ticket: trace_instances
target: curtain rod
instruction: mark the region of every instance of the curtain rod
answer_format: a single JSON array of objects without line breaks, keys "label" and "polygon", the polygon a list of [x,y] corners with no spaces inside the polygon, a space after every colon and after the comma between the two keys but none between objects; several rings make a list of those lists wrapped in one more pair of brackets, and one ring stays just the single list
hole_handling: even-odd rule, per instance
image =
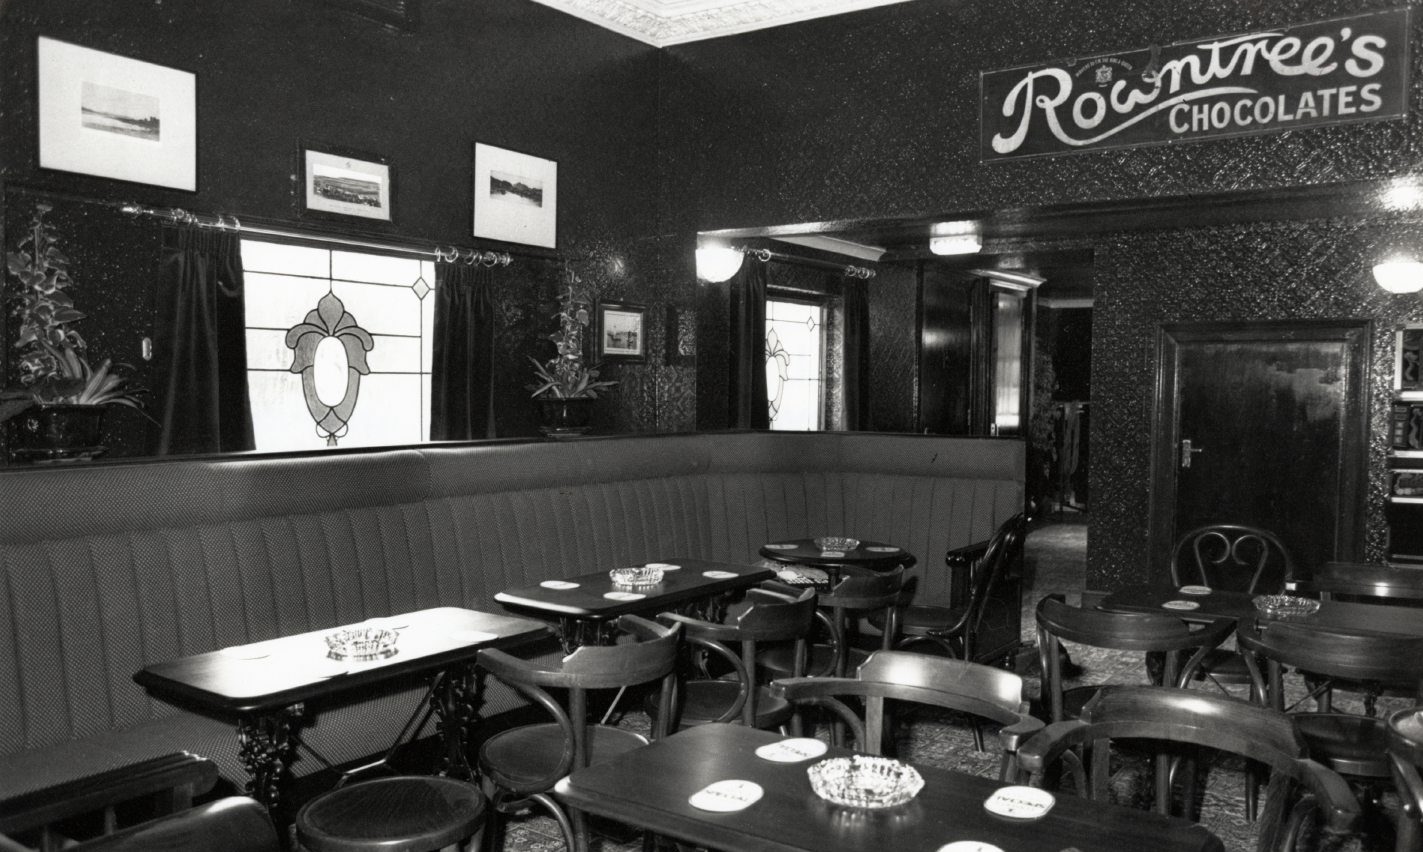
[{"label": "curtain rod", "polygon": [[237,216],[219,213],[213,216],[203,216],[178,208],[152,208],[133,203],[124,203],[118,206],[121,211],[130,215],[142,215],[200,227],[234,231],[240,233],[296,239],[415,255],[433,255],[437,261],[453,263],[462,259],[466,265],[507,266],[513,261],[510,253],[489,251],[451,246],[447,249],[437,245],[430,249],[342,237],[316,232],[297,231],[279,227],[243,225]]},{"label": "curtain rod", "polygon": [[838,271],[848,277],[868,280],[876,276],[876,271],[867,268],[851,265],[842,265],[835,262],[775,252],[768,249],[743,246],[732,246],[731,249],[753,257],[762,262],[769,262],[773,260],[810,266]]}]

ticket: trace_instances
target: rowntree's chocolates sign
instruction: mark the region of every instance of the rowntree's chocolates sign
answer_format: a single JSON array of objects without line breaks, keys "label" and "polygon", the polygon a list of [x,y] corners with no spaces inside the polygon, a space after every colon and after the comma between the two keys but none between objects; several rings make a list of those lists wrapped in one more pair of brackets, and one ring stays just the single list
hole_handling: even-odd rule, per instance
[{"label": "rowntree's chocolates sign", "polygon": [[1403,117],[1407,113],[1409,9],[1403,8],[1253,33],[983,73],[982,81],[981,159],[987,161],[1261,133],[1342,122]]}]

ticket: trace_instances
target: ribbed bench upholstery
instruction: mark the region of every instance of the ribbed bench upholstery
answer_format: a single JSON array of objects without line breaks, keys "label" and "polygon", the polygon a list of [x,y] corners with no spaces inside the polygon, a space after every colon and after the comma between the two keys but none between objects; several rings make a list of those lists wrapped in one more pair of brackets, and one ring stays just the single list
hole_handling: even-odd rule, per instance
[{"label": "ribbed bench upholstery", "polygon": [[[982,539],[1023,503],[1023,450],[1019,441],[844,433],[724,433],[528,443],[492,443],[297,457],[243,457],[0,470],[0,798],[178,749],[211,756],[229,780],[243,781],[232,722],[201,717],[148,697],[130,676],[149,662],[421,608],[450,605],[490,609],[500,589],[673,555],[752,563],[765,540],[843,532],[900,544],[920,557],[921,599],[945,601],[943,551]],[[314,751],[335,763],[381,751],[422,694],[412,687],[320,713],[302,735]],[[519,704],[511,691],[490,689],[484,713],[497,714]],[[305,756],[294,767],[299,775],[320,767]]]}]

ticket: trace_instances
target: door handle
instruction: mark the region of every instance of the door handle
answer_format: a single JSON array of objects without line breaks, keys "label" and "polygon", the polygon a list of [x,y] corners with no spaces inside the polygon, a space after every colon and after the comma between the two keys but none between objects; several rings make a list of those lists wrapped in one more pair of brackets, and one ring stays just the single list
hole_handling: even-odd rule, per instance
[{"label": "door handle", "polygon": [[1184,469],[1191,467],[1192,458],[1194,454],[1203,452],[1204,448],[1193,447],[1191,439],[1183,439],[1180,443],[1180,467]]}]

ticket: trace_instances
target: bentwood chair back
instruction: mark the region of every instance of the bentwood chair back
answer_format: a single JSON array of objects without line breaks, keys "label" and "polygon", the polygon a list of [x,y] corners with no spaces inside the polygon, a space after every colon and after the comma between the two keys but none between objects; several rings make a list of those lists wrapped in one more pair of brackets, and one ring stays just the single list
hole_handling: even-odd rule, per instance
[{"label": "bentwood chair back", "polygon": [[1177,585],[1203,585],[1218,589],[1250,593],[1276,593],[1283,589],[1286,582],[1294,576],[1296,568],[1289,551],[1276,535],[1268,530],[1243,525],[1215,524],[1196,528],[1182,535],[1174,545],[1171,561],[1172,582]]},{"label": "bentwood chair back", "polygon": [[[812,588],[799,589],[768,581],[748,591],[745,599],[731,610],[724,622],[712,622],[671,612],[658,615],[664,622],[682,625],[688,648],[706,655],[709,660],[722,662],[731,669],[729,676],[717,678],[703,667],[702,677],[688,680],[678,687],[670,730],[700,724],[738,721],[751,727],[770,728],[786,725],[793,713],[789,703],[773,696],[758,680],[758,649],[765,643],[794,643],[793,677],[804,676],[807,638],[817,617],[817,592]],[[649,712],[662,712],[658,709],[649,707]]]},{"label": "bentwood chair back", "polygon": [[[902,636],[895,647],[903,649],[925,644],[936,646],[949,656],[974,661],[977,652],[976,641],[987,607],[996,585],[1020,562],[1029,519],[1028,513],[1018,513],[1002,523],[985,545],[971,546],[982,547],[982,554],[970,567],[969,593],[966,600],[951,606],[914,605],[908,601],[900,608],[898,630]],[[960,551],[950,551],[945,558],[946,566],[953,567],[960,555]]]},{"label": "bentwood chair back", "polygon": [[280,852],[283,848],[276,829],[265,807],[249,797],[231,796],[142,823],[109,835],[67,848],[73,852],[153,852],[157,850],[203,850],[207,852]]},{"label": "bentwood chair back", "polygon": [[[1233,633],[1235,625],[1232,619],[1222,619],[1206,624],[1191,624],[1168,614],[1120,613],[1070,606],[1059,596],[1046,596],[1038,603],[1036,614],[1038,647],[1042,674],[1040,681],[1042,712],[1053,722],[1075,717],[1085,703],[1104,686],[1094,685],[1065,690],[1063,682],[1061,643],[1066,642],[1114,650],[1161,654],[1164,660],[1163,685],[1185,687],[1207,655]],[[1182,656],[1187,650],[1192,652],[1182,665]]]},{"label": "bentwood chair back", "polygon": [[[968,714],[1002,726],[999,734],[1003,752],[999,778],[1005,781],[1017,780],[1016,752],[1020,742],[1043,727],[1043,723],[1030,715],[1028,704],[1022,699],[1023,681],[1017,674],[980,664],[910,652],[881,650],[872,653],[858,668],[854,677],[813,677],[776,680],[771,685],[772,694],[795,703],[826,707],[849,726],[859,751],[875,754],[884,754],[884,735],[888,729],[887,702],[907,702],[944,708]],[[847,702],[846,698],[858,698],[864,705],[864,721]]]},{"label": "bentwood chair back", "polygon": [[[675,669],[682,630],[678,625],[665,626],[630,614],[618,619],[616,628],[636,641],[604,646],[581,646],[555,666],[539,665],[496,649],[479,651],[477,665],[542,707],[555,720],[551,723],[527,725],[491,735],[480,747],[479,764],[491,805],[485,848],[497,848],[502,827],[500,815],[515,812],[529,802],[540,804],[558,822],[570,851],[586,840],[578,813],[568,816],[549,793],[557,781],[573,771],[647,744],[649,739],[632,731],[589,723],[588,693],[593,690],[629,687],[661,680],[658,706],[664,711],[656,718],[666,720],[675,683]],[[568,690],[567,710],[547,690],[553,688]],[[653,739],[666,733],[664,726],[654,724]]]},{"label": "bentwood chair back", "polygon": [[[1040,785],[1064,756],[1081,747],[1091,756],[1088,779],[1078,778],[1078,789],[1087,789],[1092,800],[1107,801],[1113,742],[1120,740],[1150,741],[1164,753],[1176,744],[1213,749],[1263,763],[1271,769],[1265,812],[1257,822],[1257,851],[1293,850],[1313,811],[1319,813],[1324,831],[1336,839],[1351,830],[1360,809],[1347,784],[1333,771],[1308,758],[1306,745],[1284,713],[1214,693],[1168,687],[1126,687],[1097,694],[1083,709],[1079,719],[1052,724],[1020,746],[1017,758],[1034,785]],[[1154,809],[1161,813],[1171,813],[1170,778],[1158,771]]]},{"label": "bentwood chair back", "polygon": [[1423,764],[1423,708],[1410,708],[1395,712],[1388,719],[1388,752],[1400,802],[1400,815],[1397,827],[1395,852],[1423,852],[1423,777],[1419,777]]},{"label": "bentwood chair back", "polygon": [[[809,676],[845,676],[869,656],[870,651],[852,646],[860,618],[875,614],[881,627],[877,643],[882,651],[891,648],[897,632],[897,607],[905,585],[904,566],[897,566],[889,571],[847,575],[841,578],[828,593],[819,595],[818,604],[822,613],[828,612],[826,628],[829,642],[809,644],[805,669]],[[767,678],[791,677],[794,666],[794,649],[786,644],[760,652],[758,663]]]}]

